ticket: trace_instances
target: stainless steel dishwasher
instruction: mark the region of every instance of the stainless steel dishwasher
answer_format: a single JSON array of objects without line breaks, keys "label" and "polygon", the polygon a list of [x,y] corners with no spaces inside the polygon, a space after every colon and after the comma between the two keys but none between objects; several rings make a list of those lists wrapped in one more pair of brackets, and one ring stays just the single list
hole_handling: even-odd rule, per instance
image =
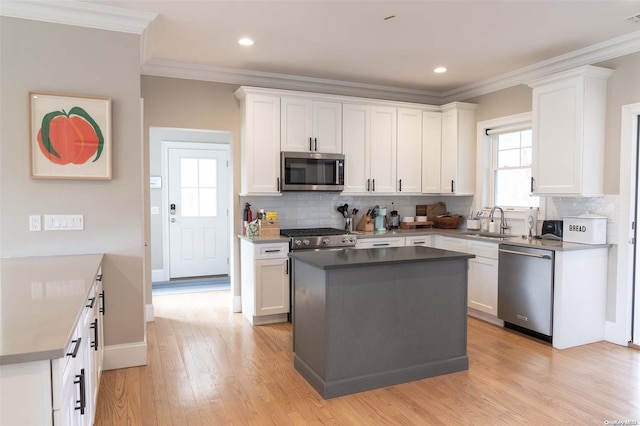
[{"label": "stainless steel dishwasher", "polygon": [[505,327],[514,329],[534,336],[549,342],[552,340],[554,269],[554,252],[550,250],[539,249],[506,244],[499,244],[498,307],[498,317],[505,322]]}]

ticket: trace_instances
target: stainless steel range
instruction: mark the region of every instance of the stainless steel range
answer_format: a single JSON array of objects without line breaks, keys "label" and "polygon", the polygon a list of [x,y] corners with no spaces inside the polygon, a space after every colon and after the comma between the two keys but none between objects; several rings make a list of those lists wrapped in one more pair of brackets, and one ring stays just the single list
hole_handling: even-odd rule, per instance
[{"label": "stainless steel range", "polygon": [[304,229],[281,229],[280,234],[290,238],[290,251],[309,250],[335,249],[342,248],[355,247],[357,239],[355,235],[348,234],[343,230],[332,228],[306,228]]}]

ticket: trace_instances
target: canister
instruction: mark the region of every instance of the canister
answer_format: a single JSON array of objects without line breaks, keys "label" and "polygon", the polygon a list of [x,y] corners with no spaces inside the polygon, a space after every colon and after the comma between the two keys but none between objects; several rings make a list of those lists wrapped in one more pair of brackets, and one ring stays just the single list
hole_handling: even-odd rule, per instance
[{"label": "canister", "polygon": [[577,216],[568,216],[563,218],[563,241],[584,244],[606,244],[606,217],[592,214],[584,214]]}]

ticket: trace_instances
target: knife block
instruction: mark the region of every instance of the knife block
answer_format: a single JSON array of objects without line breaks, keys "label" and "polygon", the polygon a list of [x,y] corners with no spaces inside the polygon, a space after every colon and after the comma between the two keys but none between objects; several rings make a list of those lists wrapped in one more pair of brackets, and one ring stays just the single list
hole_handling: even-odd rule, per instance
[{"label": "knife block", "polygon": [[363,215],[358,224],[356,227],[356,230],[366,232],[372,232],[374,231],[374,227],[373,218],[369,215]]}]

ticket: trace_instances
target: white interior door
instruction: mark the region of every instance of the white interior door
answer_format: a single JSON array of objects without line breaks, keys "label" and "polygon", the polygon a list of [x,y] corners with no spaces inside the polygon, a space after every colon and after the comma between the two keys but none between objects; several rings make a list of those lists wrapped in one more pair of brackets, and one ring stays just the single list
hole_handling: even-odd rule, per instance
[{"label": "white interior door", "polygon": [[214,149],[169,148],[168,152],[169,174],[168,206],[169,212],[169,240],[170,274],[171,278],[229,274],[229,262],[228,230],[229,224],[227,187],[228,151]]}]

